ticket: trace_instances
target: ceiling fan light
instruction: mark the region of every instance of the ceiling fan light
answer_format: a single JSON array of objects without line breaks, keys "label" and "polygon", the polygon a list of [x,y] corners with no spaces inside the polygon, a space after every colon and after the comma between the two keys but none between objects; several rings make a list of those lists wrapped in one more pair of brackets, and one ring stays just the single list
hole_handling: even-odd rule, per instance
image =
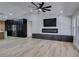
[{"label": "ceiling fan light", "polygon": [[62,14],[63,12],[61,9],[60,13]]},{"label": "ceiling fan light", "polygon": [[39,9],[37,10],[41,12],[43,10]]},{"label": "ceiling fan light", "polygon": [[10,16],[14,14],[10,13],[9,13]]}]

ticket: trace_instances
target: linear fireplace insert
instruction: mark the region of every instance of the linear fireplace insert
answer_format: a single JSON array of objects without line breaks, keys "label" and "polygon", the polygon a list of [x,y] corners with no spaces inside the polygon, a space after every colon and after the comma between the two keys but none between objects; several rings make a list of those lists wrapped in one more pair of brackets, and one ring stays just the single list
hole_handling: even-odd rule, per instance
[{"label": "linear fireplace insert", "polygon": [[58,29],[42,29],[42,32],[45,33],[58,33]]}]

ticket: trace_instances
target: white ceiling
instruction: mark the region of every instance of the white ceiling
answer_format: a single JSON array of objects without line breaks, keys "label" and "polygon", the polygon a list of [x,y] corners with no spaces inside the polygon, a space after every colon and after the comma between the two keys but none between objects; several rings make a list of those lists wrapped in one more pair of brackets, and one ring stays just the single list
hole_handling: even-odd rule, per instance
[{"label": "white ceiling", "polygon": [[[7,17],[10,18],[14,18],[19,17],[25,14],[36,13],[36,11],[32,10],[34,8],[29,8],[32,7],[34,7],[34,5],[33,5],[29,2],[0,2],[0,14],[3,13],[3,15],[0,15],[2,17],[3,16],[4,18],[4,15],[7,19]],[[69,16],[73,15],[75,11],[79,8],[79,2],[46,2],[44,6],[52,5],[52,6],[51,10],[53,11],[49,11],[45,13],[41,13],[41,14],[54,15],[60,15],[61,14]],[[63,11],[63,13],[60,12]],[[38,4],[37,2],[36,4]],[[31,6],[29,7],[27,6]]]}]

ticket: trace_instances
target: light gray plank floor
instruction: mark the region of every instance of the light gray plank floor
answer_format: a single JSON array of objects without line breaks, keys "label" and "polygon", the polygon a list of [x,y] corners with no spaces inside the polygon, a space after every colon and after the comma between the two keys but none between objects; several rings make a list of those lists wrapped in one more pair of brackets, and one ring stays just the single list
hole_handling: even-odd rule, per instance
[{"label": "light gray plank floor", "polygon": [[11,37],[6,38],[8,39],[0,40],[0,57],[78,57],[79,55],[79,54],[78,50],[74,47],[72,43],[68,42],[64,42],[49,40],[36,39],[32,38],[23,38]]}]

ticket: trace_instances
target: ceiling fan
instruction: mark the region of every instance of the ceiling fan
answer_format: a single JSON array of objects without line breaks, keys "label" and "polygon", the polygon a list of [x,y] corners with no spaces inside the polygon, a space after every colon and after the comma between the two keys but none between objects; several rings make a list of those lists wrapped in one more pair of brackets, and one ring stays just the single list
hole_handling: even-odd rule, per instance
[{"label": "ceiling fan", "polygon": [[35,6],[35,9],[33,10],[38,10],[38,12],[42,12],[41,11],[43,12],[50,11],[52,10],[48,8],[50,8],[53,6],[48,6],[44,7],[45,2],[44,4],[44,2],[38,3],[38,4],[37,6],[34,2],[30,2]]}]

